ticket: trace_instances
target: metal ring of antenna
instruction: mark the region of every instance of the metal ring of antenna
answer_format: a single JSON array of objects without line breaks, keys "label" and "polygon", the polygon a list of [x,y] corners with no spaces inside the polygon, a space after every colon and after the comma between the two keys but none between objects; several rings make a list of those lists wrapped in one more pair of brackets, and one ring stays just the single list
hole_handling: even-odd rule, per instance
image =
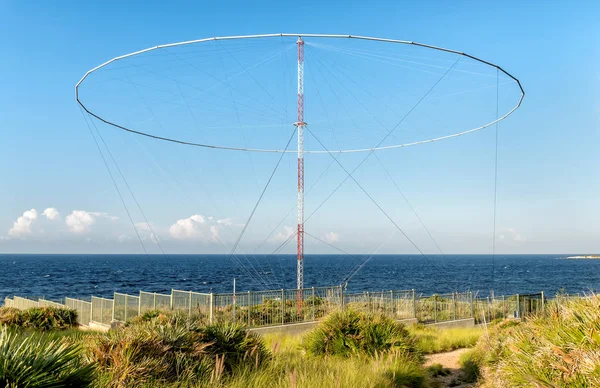
[{"label": "metal ring of antenna", "polygon": [[493,125],[505,119],[519,108],[524,98],[525,92],[519,80],[499,66],[471,55],[454,50],[416,42],[400,40],[352,35],[308,34],[298,34],[281,33],[277,34],[271,34],[236,36],[216,37],[160,45],[116,57],[86,72],[75,86],[76,100],[81,107],[90,115],[107,124],[125,131],[163,141],[184,145],[207,148],[251,152],[276,153],[296,153],[296,150],[286,150],[233,147],[198,143],[155,135],[126,127],[110,121],[101,117],[88,109],[79,98],[79,87],[90,74],[116,61],[155,50],[212,41],[280,37],[297,37],[340,38],[354,39],[412,45],[455,54],[463,56],[497,69],[515,81],[519,87],[521,95],[517,104],[504,115],[484,125],[449,135],[408,143],[370,148],[324,151],[326,150],[306,150],[305,153],[319,154],[334,153],[347,153],[368,152],[389,149],[400,148],[439,141],[464,135],[478,131]]}]

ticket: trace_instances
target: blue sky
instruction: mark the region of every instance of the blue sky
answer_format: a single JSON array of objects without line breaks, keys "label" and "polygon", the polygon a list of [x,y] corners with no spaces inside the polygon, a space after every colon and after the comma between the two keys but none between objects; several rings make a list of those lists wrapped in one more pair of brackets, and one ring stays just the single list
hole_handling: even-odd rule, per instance
[{"label": "blue sky", "polygon": [[[155,45],[215,36],[286,32],[353,34],[411,40],[461,50],[498,64],[520,79],[527,93],[522,108],[499,125],[497,245],[500,253],[597,252],[600,230],[599,171],[600,118],[599,23],[600,8],[595,1],[551,2],[426,1],[422,2],[229,2],[225,3],[173,2],[28,2],[0,0],[0,42],[3,48],[0,76],[0,252],[138,252],[142,250],[74,98],[74,85],[86,71],[113,57]],[[250,211],[278,156],[226,154],[194,149],[177,150],[170,145],[133,137],[100,127],[166,252],[227,252]],[[380,154],[412,205],[445,253],[491,253],[492,229],[494,130],[490,129],[454,140]],[[354,185],[349,182],[306,226],[312,234],[350,252],[371,252],[381,246],[380,252],[412,253],[416,251]],[[373,160],[357,176],[424,252],[437,252],[421,226]],[[272,184],[239,249],[252,252],[294,204],[295,190],[294,174],[280,174]],[[307,200],[308,214],[344,174],[334,170]],[[157,252],[140,212],[129,197],[128,206],[149,251]],[[294,212],[262,247],[265,253],[276,247],[294,225]],[[307,184],[330,162],[325,155],[307,161]],[[331,252],[330,248],[307,238],[307,252]],[[282,171],[293,171],[294,158],[283,159]],[[347,158],[342,161],[351,167],[359,159]],[[465,123],[454,117],[457,126]]]}]

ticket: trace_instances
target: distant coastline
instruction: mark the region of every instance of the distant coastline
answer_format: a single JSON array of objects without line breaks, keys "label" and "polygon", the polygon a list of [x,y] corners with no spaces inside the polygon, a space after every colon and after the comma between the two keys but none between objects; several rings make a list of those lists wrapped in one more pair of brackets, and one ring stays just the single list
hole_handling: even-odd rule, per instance
[{"label": "distant coastline", "polygon": [[570,256],[565,259],[600,259],[600,255],[592,254],[590,255],[584,255]]}]

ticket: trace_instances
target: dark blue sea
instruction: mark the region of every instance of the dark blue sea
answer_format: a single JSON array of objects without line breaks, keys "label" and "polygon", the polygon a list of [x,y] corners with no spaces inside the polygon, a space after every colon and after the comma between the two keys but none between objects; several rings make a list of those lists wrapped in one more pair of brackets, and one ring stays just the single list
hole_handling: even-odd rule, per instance
[{"label": "dark blue sea", "polygon": [[[66,296],[84,298],[95,296],[112,297],[113,292],[136,294],[141,290],[150,292],[169,293],[171,289],[190,290],[201,292],[232,292],[234,276],[238,291],[289,288],[296,288],[296,261],[294,255],[262,256],[245,257],[241,254],[233,258],[223,255],[29,255],[4,254],[0,256],[0,299],[10,295],[39,296],[57,300]],[[425,257],[414,255],[377,255],[372,257],[339,255],[307,255],[305,261],[305,287],[329,286],[347,281],[348,291],[371,291],[412,289],[425,294],[459,291],[471,291],[486,295],[493,291],[497,295],[530,293],[544,291],[549,296],[561,291],[572,293],[600,290],[600,260],[565,260],[566,255],[445,255]]]}]

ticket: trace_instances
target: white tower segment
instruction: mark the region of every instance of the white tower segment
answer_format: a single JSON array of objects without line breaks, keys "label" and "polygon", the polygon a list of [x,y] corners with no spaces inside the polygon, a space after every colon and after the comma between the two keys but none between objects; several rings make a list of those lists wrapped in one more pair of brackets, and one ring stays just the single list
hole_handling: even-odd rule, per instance
[{"label": "white tower segment", "polygon": [[300,36],[297,41],[298,51],[298,103],[297,122],[293,125],[297,125],[298,147],[298,192],[297,237],[297,290],[304,288],[304,128],[306,124],[304,121],[304,42]]}]

